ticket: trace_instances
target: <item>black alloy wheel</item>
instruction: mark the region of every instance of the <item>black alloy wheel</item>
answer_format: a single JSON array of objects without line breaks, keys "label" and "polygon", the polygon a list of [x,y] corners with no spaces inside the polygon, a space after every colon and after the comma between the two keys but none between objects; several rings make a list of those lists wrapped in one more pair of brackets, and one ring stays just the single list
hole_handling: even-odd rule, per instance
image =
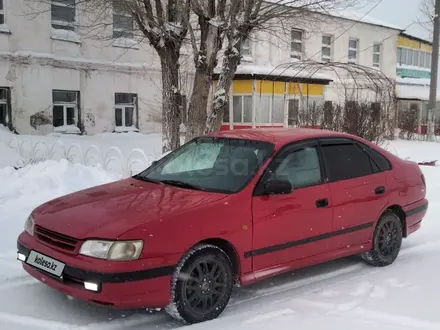
[{"label": "black alloy wheel", "polygon": [[392,264],[396,259],[400,251],[403,238],[403,232],[402,223],[399,217],[394,212],[389,210],[384,213],[379,220],[375,229],[373,239],[373,246],[372,250],[362,254],[362,258],[368,263],[377,267],[383,267]]},{"label": "black alloy wheel", "polygon": [[182,259],[177,268],[172,280],[171,287],[172,295],[170,305],[165,309],[169,314],[175,318],[189,324],[202,322],[213,319],[219,316],[227,306],[231,295],[233,283],[233,275],[232,264],[228,256],[224,251],[213,245],[206,244],[193,247]]}]

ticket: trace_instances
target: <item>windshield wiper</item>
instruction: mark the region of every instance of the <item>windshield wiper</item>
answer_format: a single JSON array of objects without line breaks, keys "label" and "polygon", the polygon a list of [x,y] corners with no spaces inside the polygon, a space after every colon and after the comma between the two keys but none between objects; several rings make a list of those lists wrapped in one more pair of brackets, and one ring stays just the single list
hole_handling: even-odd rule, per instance
[{"label": "windshield wiper", "polygon": [[143,181],[157,184],[160,184],[161,182],[157,180],[150,179],[147,177],[143,176],[139,174],[135,175],[132,178]]},{"label": "windshield wiper", "polygon": [[177,180],[161,180],[160,183],[166,184],[183,188],[193,189],[196,190],[200,190],[204,191],[205,189],[199,186],[195,185],[185,182]]}]

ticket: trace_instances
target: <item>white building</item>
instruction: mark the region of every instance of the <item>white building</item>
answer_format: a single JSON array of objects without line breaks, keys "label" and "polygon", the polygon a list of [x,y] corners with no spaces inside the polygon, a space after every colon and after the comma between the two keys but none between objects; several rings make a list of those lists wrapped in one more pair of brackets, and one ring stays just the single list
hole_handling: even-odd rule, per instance
[{"label": "white building", "polygon": [[79,14],[81,9],[69,6],[76,0],[55,0],[52,5],[39,3],[37,16],[35,8],[29,8],[29,0],[0,0],[0,103],[0,122],[5,123],[21,134],[44,134],[50,132],[82,132],[89,134],[119,130],[130,130],[138,128],[142,131],[152,131],[160,129],[161,112],[160,69],[158,58],[147,43],[139,43],[131,40],[133,36],[133,21],[116,10],[113,14],[114,25],[110,14],[108,26],[99,33],[110,38],[98,41],[94,35],[86,39],[77,28],[86,18]]},{"label": "white building", "polygon": [[[393,81],[396,79],[396,61],[397,39],[402,30],[400,28],[352,13],[345,13],[338,16],[321,16],[307,22],[298,22],[293,30],[273,27],[270,32],[258,32],[252,36],[243,49],[244,57],[235,77],[235,81],[232,87],[231,105],[229,115],[224,119],[223,130],[248,127],[285,127],[298,125],[298,108],[309,106],[313,102],[322,104],[326,101],[344,103],[343,92],[338,87],[340,77],[332,70],[297,70],[298,61],[306,61],[355,63],[373,69],[380,70]],[[289,62],[293,66],[288,68]]]},{"label": "white building", "polygon": [[[416,110],[419,116],[418,127],[418,133],[427,134],[428,114],[428,106],[430,87],[432,46],[431,42],[402,32],[398,38],[397,47],[397,64],[396,68],[397,80],[397,95],[399,99],[399,111],[402,112],[409,110]],[[436,135],[440,134],[440,92],[437,96],[436,119]]]},{"label": "white building", "polygon": [[[84,26],[90,17],[83,17],[81,8],[71,6],[76,0],[53,0],[51,5],[39,5],[37,16],[35,9],[29,8],[29,0],[0,0],[0,55],[0,122],[22,134],[45,134],[51,132],[61,132],[93,134],[103,132],[137,130],[148,132],[160,130],[161,116],[161,80],[159,60],[154,50],[145,42],[135,42],[132,19],[116,8],[105,19],[105,27],[100,33],[109,38],[99,41],[95,37],[84,37],[84,32],[76,26]],[[307,102],[338,101],[339,95],[330,81],[338,78],[327,72],[312,75],[286,70],[273,74],[278,65],[300,60],[351,62],[381,70],[391,79],[396,79],[397,37],[401,31],[397,28],[365,17],[358,21],[360,17],[344,13],[344,17],[322,16],[312,24],[298,24],[292,29],[255,33],[244,48],[244,60],[239,68],[232,87],[230,112],[226,115],[224,128],[267,126],[293,126],[302,100],[298,95],[306,96]],[[183,92],[189,93],[191,75],[190,71],[184,75],[181,88]],[[190,51],[184,51],[182,63],[191,63]]]}]

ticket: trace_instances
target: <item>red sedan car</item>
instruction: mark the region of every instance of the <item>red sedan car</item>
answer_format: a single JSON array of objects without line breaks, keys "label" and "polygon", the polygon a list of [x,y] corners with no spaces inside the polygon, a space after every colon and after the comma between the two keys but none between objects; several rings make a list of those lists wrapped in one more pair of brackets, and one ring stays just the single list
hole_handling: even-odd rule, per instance
[{"label": "red sedan car", "polygon": [[216,133],[193,140],[160,160],[141,173],[131,178],[82,191],[53,200],[35,209],[26,221],[25,230],[18,238],[18,258],[28,273],[49,286],[66,294],[92,303],[119,308],[164,308],[173,316],[188,323],[205,321],[219,316],[228,303],[234,284],[244,285],[291,270],[359,253],[371,265],[381,267],[393,263],[398,256],[402,240],[419,228],[427,209],[425,180],[417,164],[400,159],[375,145],[354,136],[326,131],[297,129],[257,129]]}]

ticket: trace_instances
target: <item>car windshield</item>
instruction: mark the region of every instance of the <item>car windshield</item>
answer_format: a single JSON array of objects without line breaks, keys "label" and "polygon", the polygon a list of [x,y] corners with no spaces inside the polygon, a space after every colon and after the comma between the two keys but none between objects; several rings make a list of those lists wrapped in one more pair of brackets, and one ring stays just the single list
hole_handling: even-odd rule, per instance
[{"label": "car windshield", "polygon": [[172,153],[166,156],[155,165],[134,177],[141,180],[177,186],[184,188],[226,193],[235,193],[242,189],[254,176],[261,165],[272,152],[274,145],[268,142],[238,139],[203,137],[194,140]]}]

